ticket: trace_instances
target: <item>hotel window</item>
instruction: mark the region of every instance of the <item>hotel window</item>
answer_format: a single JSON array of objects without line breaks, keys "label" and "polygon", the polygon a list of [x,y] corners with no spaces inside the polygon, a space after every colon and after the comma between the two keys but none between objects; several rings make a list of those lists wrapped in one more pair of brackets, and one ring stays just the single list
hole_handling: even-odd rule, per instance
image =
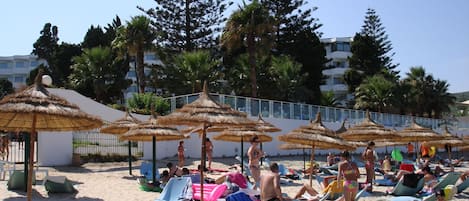
[{"label": "hotel window", "polygon": [[15,67],[18,68],[22,68],[26,67],[25,62],[23,61],[17,61]]},{"label": "hotel window", "polygon": [[8,63],[0,63],[0,69],[4,69],[8,68]]},{"label": "hotel window", "polygon": [[15,76],[14,78],[14,82],[17,83],[23,83],[24,81],[24,77],[22,76]]},{"label": "hotel window", "polygon": [[144,56],[144,60],[156,60],[156,55],[154,54],[145,54]]},{"label": "hotel window", "polygon": [[346,42],[337,42],[332,45],[332,51],[339,51],[350,52],[350,43]]},{"label": "hotel window", "polygon": [[38,61],[31,61],[30,63],[30,67],[35,67],[39,65]]},{"label": "hotel window", "polygon": [[345,84],[342,78],[338,77],[334,77],[333,80],[333,84]]},{"label": "hotel window", "polygon": [[135,78],[136,76],[136,72],[134,71],[128,71],[127,76],[127,77],[131,78]]}]

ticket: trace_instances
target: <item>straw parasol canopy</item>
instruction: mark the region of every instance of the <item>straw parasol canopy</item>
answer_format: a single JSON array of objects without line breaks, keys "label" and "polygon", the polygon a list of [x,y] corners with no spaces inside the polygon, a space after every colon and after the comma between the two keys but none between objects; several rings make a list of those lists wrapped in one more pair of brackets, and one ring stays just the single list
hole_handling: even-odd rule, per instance
[{"label": "straw parasol canopy", "polygon": [[[248,126],[246,127],[234,127],[223,131],[218,135],[214,136],[213,139],[216,140],[234,142],[240,142],[241,146],[241,161],[244,161],[244,152],[243,154],[244,149],[243,144],[244,146],[244,142],[249,142],[252,138],[252,137],[256,136],[258,137],[260,142],[268,142],[272,141],[272,137],[257,129],[259,128],[252,126]],[[241,167],[241,172],[243,172],[245,167],[241,166]]]},{"label": "straw parasol canopy", "polygon": [[[311,122],[308,126],[302,126],[292,131],[285,135],[278,136],[278,140],[289,143],[306,145],[310,146],[312,151],[311,156],[311,164],[313,164],[314,158],[314,151],[316,148],[323,149],[343,149],[347,150],[356,148],[341,139],[335,136],[335,132],[325,127],[322,123],[320,113],[319,111],[316,116],[316,120]],[[310,185],[312,182],[312,178],[310,175]]]},{"label": "straw parasol canopy", "polygon": [[[127,132],[131,128],[137,126],[137,125],[142,122],[136,118],[132,116],[128,110],[126,110],[125,116],[122,118],[108,124],[104,126],[100,129],[100,132],[103,133],[117,135],[121,135]],[[129,175],[132,175],[132,162],[131,155],[132,157],[131,148],[131,143],[132,142],[128,141],[128,145],[129,171]]]},{"label": "straw parasol canopy", "polygon": [[153,161],[152,174],[153,178],[152,182],[156,181],[156,154],[155,156],[156,148],[156,141],[165,141],[180,140],[188,138],[188,137],[182,134],[174,127],[166,125],[160,125],[156,116],[153,112],[149,120],[146,122],[141,123],[137,126],[130,128],[130,130],[124,134],[120,136],[120,140],[139,141],[152,141],[152,149],[153,155],[152,159]]},{"label": "straw parasol canopy", "polygon": [[299,144],[285,143],[278,145],[279,150],[280,149],[285,150],[302,150],[303,152],[303,159],[304,165],[303,170],[305,173],[306,169],[306,154],[305,150],[307,149],[311,149],[311,146]]},{"label": "straw parasol canopy", "polygon": [[20,92],[4,97],[0,102],[0,129],[12,131],[27,131],[31,133],[30,142],[30,152],[27,182],[27,193],[28,201],[32,200],[32,178],[34,151],[34,146],[35,136],[37,131],[65,131],[88,130],[98,128],[103,124],[100,118],[92,116],[80,110],[78,106],[70,103],[64,99],[49,93],[42,83],[42,70],[40,70],[33,85]]},{"label": "straw parasol canopy", "polygon": [[378,124],[371,119],[369,111],[366,111],[366,116],[362,123],[359,124],[350,128],[344,132],[340,135],[342,139],[353,141],[367,141],[379,139],[393,139],[397,137],[398,137],[396,133],[393,130],[386,128],[382,125]]},{"label": "straw parasol canopy", "polygon": [[[213,126],[228,126],[232,127],[249,126],[255,126],[256,122],[247,118],[247,114],[233,109],[228,105],[220,104],[216,102],[209,96],[206,82],[204,82],[203,90],[199,98],[190,104],[187,104],[168,115],[159,118],[160,124],[174,125],[202,126],[203,130],[202,135],[201,166],[202,170],[205,169],[205,151],[206,129]],[[201,174],[201,181],[203,181],[203,174]],[[203,183],[200,188],[203,192]],[[203,193],[201,196],[201,200],[203,200]]]},{"label": "straw parasol canopy", "polygon": [[101,133],[120,135],[125,133],[130,130],[130,128],[137,126],[137,125],[142,122],[136,118],[132,116],[128,110],[126,110],[125,116],[122,118],[108,124],[102,127],[100,130]]},{"label": "straw parasol canopy", "polygon": [[341,124],[341,127],[335,131],[336,134],[340,136],[340,134],[345,133],[343,132],[347,131],[347,128],[345,126],[346,119],[344,119]]},{"label": "straw parasol canopy", "polygon": [[257,130],[259,130],[263,132],[277,132],[281,131],[281,129],[268,122],[263,119],[261,114],[259,112],[259,114],[256,126]]},{"label": "straw parasol canopy", "polygon": [[434,140],[438,140],[443,138],[443,136],[438,134],[438,133],[429,128],[424,127],[416,123],[415,118],[412,118],[412,121],[410,126],[402,130],[397,132],[400,137],[395,139],[395,141],[412,142],[420,142]]}]

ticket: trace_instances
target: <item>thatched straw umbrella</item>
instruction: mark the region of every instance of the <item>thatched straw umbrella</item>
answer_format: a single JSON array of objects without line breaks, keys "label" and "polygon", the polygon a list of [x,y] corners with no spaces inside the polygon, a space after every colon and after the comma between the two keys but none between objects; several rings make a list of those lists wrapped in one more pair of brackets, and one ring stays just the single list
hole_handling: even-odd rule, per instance
[{"label": "thatched straw umbrella", "polygon": [[[310,146],[312,150],[311,157],[311,163],[312,165],[314,161],[314,153],[315,149],[343,149],[348,150],[356,148],[341,139],[337,137],[333,131],[327,128],[322,124],[321,119],[320,112],[317,112],[316,120],[311,122],[308,126],[302,126],[299,128],[295,129],[287,134],[279,136],[278,139],[285,142],[290,143],[306,145]],[[312,183],[312,176],[310,176],[310,186]],[[313,166],[311,166],[311,173]]]},{"label": "thatched straw umbrella", "polygon": [[311,149],[311,146],[299,144],[285,143],[280,145],[279,144],[278,148],[284,150],[296,150],[301,149],[303,153],[303,160],[304,164],[303,171],[304,173],[306,170],[306,154],[305,150],[307,149]]},{"label": "thatched straw umbrella", "polygon": [[447,126],[446,125],[443,134],[442,133],[443,138],[444,139],[427,141],[427,144],[430,146],[443,146],[445,147],[447,152],[448,152],[448,158],[450,162],[450,167],[453,168],[453,165],[451,161],[451,149],[452,147],[468,145],[467,142],[463,141],[463,139],[457,136],[450,133]]},{"label": "thatched straw umbrella", "polygon": [[160,125],[156,117],[153,113],[148,121],[149,122],[144,122],[135,127],[130,128],[130,130],[124,134],[120,136],[120,140],[139,141],[152,141],[152,165],[153,163],[152,170],[152,182],[156,182],[156,154],[155,156],[156,148],[156,141],[166,141],[179,140],[189,138],[181,134],[177,128],[165,125]]},{"label": "thatched straw umbrella", "polygon": [[[443,138],[443,136],[438,134],[438,133],[429,128],[424,127],[416,123],[415,118],[412,118],[412,121],[410,126],[402,130],[397,132],[399,136],[400,137],[393,140],[396,141],[409,142],[413,142],[416,144],[415,148],[416,147],[418,142],[423,142],[431,140],[439,140]],[[415,151],[416,156],[418,157],[417,153],[419,151]]]},{"label": "thatched straw umbrella", "polygon": [[[246,141],[250,141],[251,137],[258,136],[260,142],[268,142],[272,141],[272,137],[267,135],[263,132],[257,129],[257,127],[251,127],[253,126],[249,127],[235,127],[227,129],[223,131],[218,135],[213,137],[214,140],[226,141],[235,142],[240,142],[241,146],[241,162],[245,161],[244,160],[244,152],[243,154],[244,146],[244,142]],[[242,164],[241,166],[241,172],[245,171],[244,170],[244,168]]]},{"label": "thatched straw umbrella", "polygon": [[66,100],[57,96],[50,94],[42,84],[42,70],[40,70],[33,85],[20,92],[7,96],[0,101],[0,129],[11,131],[25,131],[30,132],[29,163],[27,170],[27,193],[28,201],[32,200],[32,178],[34,151],[35,136],[37,131],[65,131],[88,130],[98,128],[103,124],[100,118],[88,115],[79,109],[79,107],[66,101]]},{"label": "thatched straw umbrella", "polygon": [[370,141],[380,139],[393,139],[399,136],[393,130],[386,128],[382,125],[378,124],[371,119],[369,111],[367,111],[366,116],[363,122],[348,129],[344,132],[340,134],[340,137],[348,141]]},{"label": "thatched straw umbrella", "polygon": [[[209,96],[206,82],[204,82],[203,90],[199,98],[190,104],[187,104],[168,115],[159,118],[159,122],[163,124],[178,125],[201,126],[203,129],[202,135],[201,166],[203,171],[205,168],[205,151],[206,129],[212,126],[228,126],[232,127],[247,126],[255,126],[256,122],[247,118],[247,114],[233,109],[229,105],[225,105],[217,103]],[[201,181],[205,181],[203,179],[203,174],[201,174]],[[203,193],[203,183],[201,186],[201,190]],[[201,194],[201,198],[203,201],[203,194]]]},{"label": "thatched straw umbrella", "polygon": [[[128,110],[126,110],[125,116],[122,118],[110,123],[110,124],[103,126],[100,130],[101,133],[113,134],[114,135],[121,135],[127,132],[131,128],[137,126],[137,125],[142,122],[136,118],[132,116]],[[131,156],[132,158],[131,147],[131,141],[128,141],[128,146],[129,166],[129,175],[132,175],[132,161]]]}]

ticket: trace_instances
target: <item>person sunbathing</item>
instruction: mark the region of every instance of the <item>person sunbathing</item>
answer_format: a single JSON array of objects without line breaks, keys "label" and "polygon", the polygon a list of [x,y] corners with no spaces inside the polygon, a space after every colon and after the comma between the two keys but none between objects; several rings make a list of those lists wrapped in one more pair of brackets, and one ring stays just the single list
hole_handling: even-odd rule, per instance
[{"label": "person sunbathing", "polygon": [[178,167],[175,165],[173,165],[170,161],[168,164],[167,162],[167,167],[169,171],[169,175],[170,177],[177,176],[181,176],[182,174],[182,170]]}]

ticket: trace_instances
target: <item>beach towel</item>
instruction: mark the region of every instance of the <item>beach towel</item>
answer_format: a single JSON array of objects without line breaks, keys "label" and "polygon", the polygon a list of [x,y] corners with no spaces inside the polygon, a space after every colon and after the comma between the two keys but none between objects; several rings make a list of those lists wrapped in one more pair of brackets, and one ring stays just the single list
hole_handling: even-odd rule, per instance
[{"label": "beach towel", "polygon": [[235,172],[233,173],[228,173],[227,176],[228,180],[229,178],[229,182],[234,183],[240,187],[241,188],[247,188],[247,181],[245,177],[241,173]]},{"label": "beach towel", "polygon": [[238,192],[231,194],[226,197],[226,201],[252,201],[252,198],[251,200],[250,196],[243,192],[239,191]]},{"label": "beach towel", "polygon": [[[13,171],[13,173],[10,177],[7,183],[7,189],[10,190],[15,190],[24,189],[26,188],[26,184],[24,182],[25,175],[23,171]],[[35,176],[33,173],[33,182],[34,186],[36,182],[35,178]]]},{"label": "beach towel", "polygon": [[159,198],[154,201],[186,201],[192,200],[192,194],[191,181],[189,177],[174,177],[170,179],[161,193]]}]

